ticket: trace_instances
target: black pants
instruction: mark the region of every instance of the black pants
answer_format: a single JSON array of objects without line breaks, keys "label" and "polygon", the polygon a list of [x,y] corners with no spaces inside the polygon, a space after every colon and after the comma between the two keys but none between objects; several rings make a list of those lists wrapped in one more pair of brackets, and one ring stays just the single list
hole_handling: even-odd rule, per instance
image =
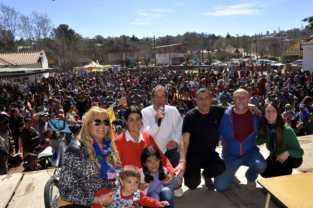
[{"label": "black pants", "polygon": [[179,153],[178,148],[174,148],[176,149],[168,150],[165,152],[165,155],[169,160],[174,168],[178,165],[180,157]]},{"label": "black pants", "polygon": [[279,176],[288,175],[292,174],[292,169],[295,168],[299,167],[302,163],[302,158],[293,158],[289,156],[284,162],[285,163],[280,163],[280,162],[276,160],[276,156],[269,156],[266,161],[267,161],[267,167],[266,169],[261,175],[266,178],[268,177],[272,177]]},{"label": "black pants", "polygon": [[0,175],[7,174],[8,170],[8,154],[5,152],[1,150],[0,151]]},{"label": "black pants", "polygon": [[193,154],[188,154],[186,164],[186,168],[184,176],[184,182],[186,186],[190,189],[196,189],[199,184],[200,184],[201,180],[201,169],[204,169],[202,173],[203,177],[206,179],[210,179],[217,176],[221,174],[225,169],[224,161],[220,158],[217,152],[207,152],[209,153]]}]

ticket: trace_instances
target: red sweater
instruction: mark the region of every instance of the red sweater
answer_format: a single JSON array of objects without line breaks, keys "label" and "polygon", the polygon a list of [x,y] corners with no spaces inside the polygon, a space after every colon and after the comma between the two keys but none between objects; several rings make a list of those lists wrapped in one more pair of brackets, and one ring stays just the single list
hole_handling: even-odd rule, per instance
[{"label": "red sweater", "polygon": [[234,132],[234,135],[237,140],[241,143],[254,131],[253,124],[253,116],[251,112],[249,111],[248,111],[244,114],[240,114],[242,115],[236,114],[234,111],[233,114]]},{"label": "red sweater", "polygon": [[[154,146],[158,147],[154,140],[149,134],[144,132],[143,135],[143,141],[142,141],[138,143],[131,141],[126,141],[126,138],[125,133],[121,134],[116,138],[115,143],[121,160],[122,166],[129,165],[133,165],[137,167],[141,168],[141,154],[144,148],[151,145]],[[167,170],[169,174],[174,172],[174,170],[170,162],[166,156],[160,151],[161,153],[162,162],[164,166]]]}]

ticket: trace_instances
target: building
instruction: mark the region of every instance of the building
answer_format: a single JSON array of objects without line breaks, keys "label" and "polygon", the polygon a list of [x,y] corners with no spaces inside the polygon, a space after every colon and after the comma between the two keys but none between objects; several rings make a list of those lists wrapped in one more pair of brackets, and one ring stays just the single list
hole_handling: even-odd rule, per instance
[{"label": "building", "polygon": [[0,79],[8,79],[28,81],[32,82],[44,76],[45,77],[49,76],[49,72],[53,72],[53,68],[49,68],[48,60],[45,52],[43,51],[33,52],[9,53],[0,53]]},{"label": "building", "polygon": [[175,43],[177,44],[173,44],[167,45],[157,46],[154,48],[156,52],[155,54],[156,64],[159,65],[178,65],[184,62],[185,60],[185,54],[184,52],[185,50],[182,43]]},{"label": "building", "polygon": [[311,35],[311,38],[306,41],[305,40],[302,44],[303,52],[303,70],[308,71],[309,71],[313,72],[313,38]]}]

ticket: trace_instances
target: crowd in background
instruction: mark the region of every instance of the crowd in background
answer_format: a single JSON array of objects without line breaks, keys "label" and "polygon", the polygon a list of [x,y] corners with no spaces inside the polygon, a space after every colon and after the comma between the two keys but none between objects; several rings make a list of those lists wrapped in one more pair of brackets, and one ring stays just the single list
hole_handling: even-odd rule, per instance
[{"label": "crowd in background", "polygon": [[[0,88],[0,128],[2,140],[1,145],[1,152],[11,155],[21,152],[25,155],[36,152],[36,148],[40,149],[57,139],[57,135],[48,121],[52,119],[62,119],[69,127],[81,124],[83,114],[92,106],[99,106],[109,110],[111,119],[120,127],[124,127],[123,114],[129,105],[136,104],[142,108],[148,106],[151,102],[151,90],[158,84],[164,85],[167,90],[168,103],[177,107],[182,116],[195,106],[195,98],[196,92],[200,87],[209,88],[213,96],[213,104],[226,107],[232,104],[232,93],[240,87],[250,92],[251,98],[250,102],[262,110],[266,101],[275,101],[285,120],[295,131],[297,135],[307,135],[313,133],[313,116],[312,112],[313,94],[313,74],[309,72],[303,72],[299,70],[287,70],[273,69],[269,67],[262,70],[252,69],[242,65],[205,69],[183,70],[164,68],[126,69],[118,71],[109,70],[104,72],[64,72],[39,80],[34,83],[16,83],[1,79]],[[3,168],[2,173],[7,172],[7,168]],[[7,160],[1,156],[1,161]]]}]

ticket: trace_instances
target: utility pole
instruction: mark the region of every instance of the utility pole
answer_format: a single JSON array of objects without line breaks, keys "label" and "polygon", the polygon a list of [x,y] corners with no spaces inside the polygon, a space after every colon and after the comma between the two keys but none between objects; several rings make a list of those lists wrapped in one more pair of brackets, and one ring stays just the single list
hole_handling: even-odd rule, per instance
[{"label": "utility pole", "polygon": [[256,60],[258,60],[258,51],[257,40],[257,36],[255,33],[255,50],[256,56]]},{"label": "utility pole", "polygon": [[157,65],[156,54],[156,40],[155,35],[153,39],[153,45],[154,55],[155,63],[155,67]]}]

